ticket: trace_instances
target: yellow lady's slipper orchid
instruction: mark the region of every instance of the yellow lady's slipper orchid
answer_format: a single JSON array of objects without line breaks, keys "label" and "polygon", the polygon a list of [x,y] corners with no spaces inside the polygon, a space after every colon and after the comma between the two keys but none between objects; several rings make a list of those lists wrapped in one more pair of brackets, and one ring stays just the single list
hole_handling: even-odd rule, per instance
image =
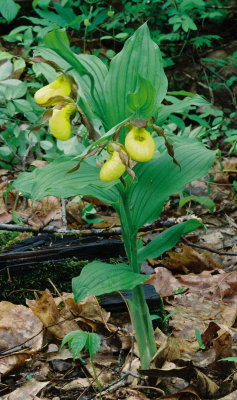
[{"label": "yellow lady's slipper orchid", "polygon": [[125,147],[127,151],[133,160],[140,162],[145,162],[149,161],[153,158],[155,150],[155,144],[154,140],[149,132],[144,128],[140,128],[133,126],[131,130],[128,133],[125,139]]},{"label": "yellow lady's slipper orchid", "polygon": [[121,160],[121,159],[118,151],[114,151],[108,161],[105,162],[100,171],[100,179],[105,182],[108,182],[113,181],[121,177],[125,171],[127,169]]},{"label": "yellow lady's slipper orchid", "polygon": [[70,78],[63,74],[60,74],[55,81],[45,86],[40,89],[35,93],[34,98],[37,104],[41,106],[48,106],[55,105],[59,102],[57,101],[50,101],[53,97],[60,96],[68,96],[71,94],[71,90],[72,90]]},{"label": "yellow lady's slipper orchid", "polygon": [[71,127],[70,118],[72,114],[76,111],[76,106],[73,104],[68,104],[61,109],[54,109],[53,112],[52,116],[49,120],[49,127],[50,131],[54,137],[63,141],[67,140],[70,138],[71,134]]}]

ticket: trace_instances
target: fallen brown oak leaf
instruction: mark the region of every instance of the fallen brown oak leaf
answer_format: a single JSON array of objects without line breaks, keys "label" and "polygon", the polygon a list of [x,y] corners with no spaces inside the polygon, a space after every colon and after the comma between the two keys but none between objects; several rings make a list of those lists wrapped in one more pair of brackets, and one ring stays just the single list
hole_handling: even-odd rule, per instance
[{"label": "fallen brown oak leaf", "polygon": [[41,349],[43,340],[42,324],[30,309],[22,305],[16,305],[6,301],[2,301],[0,304],[0,360],[0,373],[5,374],[9,372],[13,369],[21,365],[34,353]]}]

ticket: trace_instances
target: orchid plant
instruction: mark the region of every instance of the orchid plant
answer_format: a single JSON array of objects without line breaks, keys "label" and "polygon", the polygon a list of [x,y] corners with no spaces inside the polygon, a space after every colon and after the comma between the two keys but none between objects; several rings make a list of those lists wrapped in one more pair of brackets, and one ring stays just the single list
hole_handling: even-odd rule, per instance
[{"label": "orchid plant", "polygon": [[[46,35],[44,47],[38,48],[36,54],[58,69],[59,74],[55,81],[36,92],[35,99],[38,104],[47,108],[43,122],[48,120],[50,132],[59,140],[71,140],[71,119],[77,112],[88,133],[88,144],[79,155],[65,155],[57,158],[47,166],[19,176],[14,185],[16,189],[35,200],[50,195],[60,196],[64,198],[77,195],[89,195],[95,197],[112,206],[118,213],[121,223],[122,234],[128,262],[113,265],[99,261],[94,261],[86,265],[79,276],[73,279],[72,286],[75,299],[78,303],[87,296],[96,296],[124,289],[132,289],[132,298],[127,301],[136,338],[142,368],[147,369],[156,352],[156,344],[151,319],[142,286],[150,277],[140,273],[141,265],[147,258],[158,257],[175,245],[183,235],[203,225],[195,218],[172,227],[161,233],[145,246],[138,246],[137,232],[144,224],[153,222],[159,217],[164,205],[171,194],[181,192],[190,181],[206,175],[214,160],[215,154],[193,139],[167,136],[161,125],[171,113],[182,113],[189,105],[202,105],[207,103],[201,96],[191,94],[182,100],[175,99],[171,93],[167,94],[167,79],[163,70],[160,50],[150,37],[148,26],[144,24],[127,41],[122,51],[112,59],[109,70],[100,58],[85,54],[77,55],[72,52],[65,32],[57,30]],[[166,105],[161,103],[166,96]]]}]

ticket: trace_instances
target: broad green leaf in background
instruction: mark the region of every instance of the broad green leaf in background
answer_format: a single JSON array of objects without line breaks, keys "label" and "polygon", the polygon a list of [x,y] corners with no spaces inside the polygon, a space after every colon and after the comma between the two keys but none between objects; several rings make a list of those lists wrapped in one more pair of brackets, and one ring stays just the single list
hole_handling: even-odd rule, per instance
[{"label": "broad green leaf in background", "polygon": [[9,59],[6,59],[5,62],[4,61],[2,65],[1,63],[0,70],[0,79],[1,81],[5,79],[10,76],[13,71],[13,65]]},{"label": "broad green leaf in background", "polygon": [[175,157],[181,165],[181,168],[174,164],[170,156],[165,153],[144,164],[140,163],[134,168],[137,178],[137,184],[131,185],[129,193],[129,202],[134,225],[134,229],[138,229],[146,223],[156,220],[159,216],[165,202],[172,193],[180,193],[185,188],[186,184],[207,174],[215,159],[215,152],[209,150],[201,143],[186,140],[186,143],[177,143],[175,146]]},{"label": "broad green leaf in background", "polygon": [[209,105],[209,102],[202,97],[198,95],[194,95],[193,97],[187,97],[182,100],[179,100],[179,99],[172,96],[167,96],[166,98],[167,100],[172,102],[174,104],[168,105],[161,105],[158,110],[158,116],[156,122],[158,125],[162,126],[162,125],[165,121],[172,113],[177,114],[175,113],[181,114],[185,111],[187,111],[192,106],[205,106]]},{"label": "broad green leaf in background", "polygon": [[97,296],[103,294],[110,293],[114,291],[123,290],[127,290],[132,289],[139,284],[144,282],[149,279],[149,276],[139,274],[133,272],[131,268],[126,264],[121,263],[113,265],[113,264],[104,263],[100,261],[95,261],[86,265],[83,269],[80,275],[72,280],[72,287],[74,296],[76,302],[79,302],[88,296]]},{"label": "broad green leaf in background", "polygon": [[[62,347],[70,341],[79,334],[77,333],[79,332],[83,332],[83,334],[85,333],[85,339],[86,337],[86,332],[81,331],[79,330],[74,330],[76,331],[72,331],[67,334],[63,339],[60,347],[60,352],[62,348]],[[86,342],[86,339],[85,340]]]},{"label": "broad green leaf in background", "polygon": [[20,8],[20,5],[18,4],[13,0],[0,0],[0,14],[8,21],[6,22],[11,22],[16,16]]},{"label": "broad green leaf in background", "polygon": [[4,101],[14,99],[20,98],[20,97],[24,96],[27,90],[27,83],[21,81],[17,79],[7,79],[5,80],[0,82],[0,101]]},{"label": "broad green leaf in background", "polygon": [[60,27],[65,28],[69,27],[73,21],[74,20],[75,20],[77,16],[76,15],[73,11],[72,8],[68,10],[69,9],[64,9],[64,14],[62,13],[58,14],[54,12],[47,9],[43,10],[36,8],[35,11],[39,16],[45,20],[49,21],[51,23]]},{"label": "broad green leaf in background", "polygon": [[164,231],[157,236],[149,243],[143,247],[138,250],[138,262],[141,263],[149,258],[156,258],[160,256],[165,252],[175,246],[178,241],[180,240],[181,236],[193,231],[198,228],[203,227],[203,224],[196,219],[191,219],[185,222],[175,225]]},{"label": "broad green leaf in background", "polygon": [[[153,112],[155,117],[157,108],[166,95],[167,87],[167,79],[164,73],[161,58],[160,51],[157,45],[151,40],[149,30],[145,23],[127,40],[122,51],[113,58],[111,62],[109,72],[106,78],[105,83],[106,113],[106,129],[109,129],[131,115],[130,107],[128,103],[128,95],[136,93],[139,79],[139,76],[150,82],[155,92],[153,107]],[[143,87],[143,91],[149,91],[151,87],[147,85]],[[149,92],[145,95],[149,99]],[[147,116],[143,114],[143,119]]]}]

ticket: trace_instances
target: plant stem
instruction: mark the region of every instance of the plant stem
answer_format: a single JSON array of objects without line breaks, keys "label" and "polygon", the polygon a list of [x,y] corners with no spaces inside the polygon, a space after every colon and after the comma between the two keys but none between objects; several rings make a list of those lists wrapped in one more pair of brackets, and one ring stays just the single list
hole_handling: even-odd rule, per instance
[{"label": "plant stem", "polygon": [[[151,361],[157,350],[155,340],[152,323],[148,307],[145,299],[143,287],[139,285],[132,290],[132,299],[128,301],[131,316],[137,342],[142,369],[148,369]],[[121,221],[122,232],[125,248],[130,265],[132,268],[133,272],[138,273],[141,271],[137,261],[137,229],[133,226],[132,217],[129,208],[129,202],[127,196],[126,188],[120,191],[121,201],[119,213]]]}]

